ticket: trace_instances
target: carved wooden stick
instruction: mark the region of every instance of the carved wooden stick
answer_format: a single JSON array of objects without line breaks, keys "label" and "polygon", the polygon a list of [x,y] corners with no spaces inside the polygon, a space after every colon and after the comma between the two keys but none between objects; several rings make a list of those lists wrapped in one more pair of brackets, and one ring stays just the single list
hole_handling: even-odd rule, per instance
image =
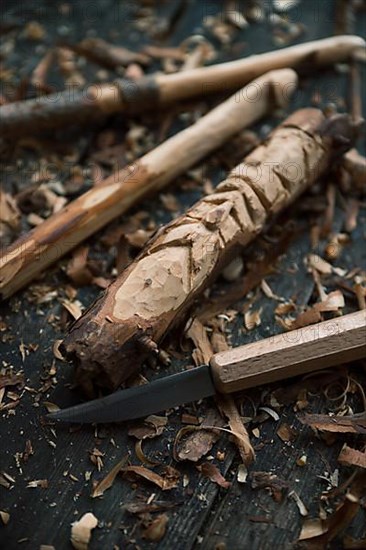
[{"label": "carved wooden stick", "polygon": [[21,136],[25,133],[66,126],[72,124],[84,124],[91,120],[116,112],[134,113],[167,105],[173,102],[209,93],[238,89],[253,79],[268,71],[288,67],[294,68],[298,71],[314,70],[325,65],[348,60],[351,54],[365,46],[365,42],[360,36],[338,36],[293,46],[229,62],[168,75],[160,74],[143,78],[136,82],[120,79],[113,83],[93,85],[83,91],[71,86],[66,91],[26,101],[10,103],[0,107],[0,117],[3,136]]},{"label": "carved wooden stick", "polygon": [[320,110],[310,108],[298,111],[277,128],[267,140],[246,157],[217,188],[214,194],[206,196],[181,216],[165,227],[147,246],[138,258],[128,267],[72,328],[64,340],[63,351],[76,360],[77,380],[88,394],[92,393],[93,383],[113,389],[139,368],[143,360],[157,349],[157,345],[172,326],[183,320],[193,302],[220,271],[238,245],[245,246],[259,233],[270,218],[288,205],[326,170],[341,144],[349,143],[353,128],[347,115],[338,115],[326,120]]},{"label": "carved wooden stick", "polygon": [[283,69],[265,74],[240,91],[199,120],[193,125],[168,140],[131,165],[114,173],[100,184],[69,204],[62,210],[13,243],[0,258],[0,296],[6,298],[27,284],[46,267],[136,203],[146,194],[156,192],[224,142],[231,136],[266,114],[275,105],[284,105],[296,87],[297,81],[296,73],[291,69]]}]

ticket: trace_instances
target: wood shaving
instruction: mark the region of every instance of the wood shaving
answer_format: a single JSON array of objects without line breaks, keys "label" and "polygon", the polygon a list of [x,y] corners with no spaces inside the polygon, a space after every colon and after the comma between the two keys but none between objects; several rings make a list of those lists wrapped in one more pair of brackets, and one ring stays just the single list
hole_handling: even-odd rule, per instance
[{"label": "wood shaving", "polygon": [[20,217],[20,212],[14,199],[10,194],[0,190],[0,222],[8,225],[12,229],[17,229],[19,225]]},{"label": "wood shaving", "polygon": [[125,457],[114,466],[102,480],[95,484],[92,491],[91,496],[93,498],[99,497],[103,495],[105,491],[112,487],[117,475],[126,464],[127,458]]},{"label": "wood shaving", "polygon": [[208,478],[215,483],[221,487],[227,489],[230,487],[231,483],[224,478],[218,469],[213,463],[206,462],[201,465],[197,467],[202,474],[204,476]]},{"label": "wood shaving", "polygon": [[240,464],[238,468],[237,477],[237,481],[240,483],[246,483],[248,474],[247,466],[246,468],[245,464]]},{"label": "wood shaving", "polygon": [[89,512],[81,517],[77,522],[72,523],[71,532],[71,543],[73,547],[77,550],[87,550],[91,537],[91,533],[93,529],[97,526],[98,520],[93,513]]},{"label": "wood shaving", "polygon": [[193,320],[189,320],[187,324],[188,328],[185,332],[186,336],[191,339],[196,347],[192,355],[195,363],[198,366],[205,364],[208,364],[213,354],[212,347],[205,328],[198,318],[194,318]]},{"label": "wood shaving", "polygon": [[257,471],[255,472],[251,472],[250,477],[251,481],[251,485],[253,489],[262,488],[266,488],[270,489],[272,497],[278,503],[283,501],[284,496],[288,491],[289,486],[287,482],[281,479],[277,475],[267,472]]},{"label": "wood shaving", "polygon": [[5,388],[9,386],[19,386],[19,390],[23,388],[25,384],[25,380],[24,375],[23,373],[14,373],[10,372],[5,374],[0,374],[0,389]]},{"label": "wood shaving", "polygon": [[302,0],[273,0],[273,5],[275,10],[279,12],[286,12],[291,9],[297,6],[301,1]]},{"label": "wood shaving", "polygon": [[71,260],[68,263],[66,270],[67,275],[72,281],[76,286],[84,286],[90,284],[93,278],[93,276],[90,270],[87,265],[89,248],[88,246],[80,246],[73,252]]},{"label": "wood shaving", "polygon": [[351,487],[345,496],[343,503],[337,507],[336,511],[324,520],[320,519],[316,519],[306,520],[303,526],[300,534],[299,541],[306,541],[303,547],[307,549],[314,549],[327,548],[329,543],[336,538],[338,534],[342,532],[352,521],[357,514],[360,508],[360,499],[366,494],[366,472],[360,472],[355,477]]},{"label": "wood shaving", "polygon": [[157,542],[161,540],[164,536],[166,532],[167,524],[169,519],[166,514],[162,514],[157,516],[143,532],[142,535],[143,538],[150,541]]},{"label": "wood shaving", "polygon": [[76,302],[72,302],[64,298],[61,302],[65,309],[69,312],[72,317],[76,320],[82,315],[82,311],[80,302],[74,301]]},{"label": "wood shaving", "polygon": [[253,330],[253,329],[261,324],[261,318],[262,308],[258,309],[260,310],[251,311],[247,311],[244,315],[244,323],[245,327],[248,331]]},{"label": "wood shaving", "polygon": [[180,477],[180,473],[175,469],[169,466],[166,467],[164,476],[162,476],[153,471],[148,469],[143,466],[126,466],[128,467],[123,467],[120,471],[127,474],[134,474],[147,480],[154,484],[163,490],[170,490],[174,488],[178,485]]},{"label": "wood shaving", "polygon": [[38,480],[34,480],[27,483],[27,488],[38,488],[47,489],[48,487],[48,480],[46,479],[40,479]]},{"label": "wood shaving", "polygon": [[307,414],[299,416],[299,419],[302,423],[322,431],[338,433],[353,433],[366,434],[366,416],[364,412],[353,416],[332,416],[317,414]]},{"label": "wood shaving", "polygon": [[162,434],[167,424],[168,419],[166,417],[154,415],[151,415],[145,418],[143,422],[139,422],[129,428],[128,435],[135,437],[140,440],[148,438],[154,438]]},{"label": "wood shaving", "polygon": [[214,425],[214,427],[219,427],[223,426],[223,420],[214,409],[210,409],[206,415],[204,422],[199,426],[186,426],[177,433],[174,443],[173,450],[173,456],[176,461],[182,461],[187,460],[195,462],[199,460],[209,452],[216,441],[220,438],[220,434],[217,429],[207,428],[204,426]]},{"label": "wood shaving", "polygon": [[277,433],[278,437],[285,443],[294,441],[297,435],[295,431],[292,427],[287,424],[283,423],[278,429],[276,433]]},{"label": "wood shaving", "polygon": [[241,257],[237,257],[229,263],[222,272],[222,277],[228,282],[232,282],[237,280],[240,276],[243,270],[244,264],[243,260]]},{"label": "wood shaving", "polygon": [[290,492],[289,492],[288,496],[294,500],[299,510],[301,516],[306,517],[308,514],[309,513],[306,507],[300,497],[296,492],[297,491],[292,491]]},{"label": "wood shaving", "polygon": [[150,466],[154,466],[161,463],[157,462],[159,461],[154,461],[148,458],[144,453],[142,447],[142,440],[138,440],[135,445],[135,452],[138,459],[144,464]]},{"label": "wood shaving", "polygon": [[249,465],[255,458],[255,453],[250,441],[249,435],[244,425],[237,408],[234,399],[228,395],[217,396],[218,405],[224,416],[228,419],[229,425],[234,436],[236,444],[243,462],[245,465]]}]

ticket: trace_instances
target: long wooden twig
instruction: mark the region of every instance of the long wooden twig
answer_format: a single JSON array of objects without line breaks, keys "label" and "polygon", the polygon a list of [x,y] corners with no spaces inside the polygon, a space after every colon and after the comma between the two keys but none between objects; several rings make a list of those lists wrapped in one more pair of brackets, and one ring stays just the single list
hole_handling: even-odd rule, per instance
[{"label": "long wooden twig", "polygon": [[62,210],[18,240],[0,256],[0,296],[6,298],[27,284],[44,269],[82,241],[97,231],[137,202],[146,194],[156,192],[224,142],[231,136],[260,118],[276,105],[284,105],[296,87],[297,79],[296,73],[290,68],[268,73],[259,78],[213,110],[193,125],[168,140],[131,165],[116,172],[100,184],[69,204]]},{"label": "long wooden twig", "polygon": [[148,245],[141,254],[117,279],[100,298],[76,323],[65,338],[63,348],[67,355],[76,360],[77,380],[87,393],[92,393],[93,383],[113,389],[135,371],[150,353],[156,351],[158,344],[172,326],[183,320],[192,304],[223,267],[239,245],[244,246],[257,235],[272,216],[287,206],[325,171],[336,154],[340,153],[339,145],[349,143],[353,128],[350,117],[339,115],[327,120],[318,109],[303,109],[288,118],[270,137],[233,170],[227,179],[219,185],[215,193],[203,198],[183,215],[164,228]]},{"label": "long wooden twig", "polygon": [[315,69],[330,64],[348,60],[352,53],[365,47],[365,40],[356,36],[337,36],[248,57],[239,60],[167,75],[159,74],[142,78],[137,81],[117,80],[113,83],[90,86],[86,89],[82,90],[70,86],[66,91],[30,100],[6,104],[0,107],[0,115],[2,135],[17,137],[29,132],[33,133],[48,128],[62,127],[72,124],[84,124],[99,117],[116,112],[134,113],[167,105],[177,101],[211,93],[238,89],[253,79],[270,70],[291,67],[301,72]]}]

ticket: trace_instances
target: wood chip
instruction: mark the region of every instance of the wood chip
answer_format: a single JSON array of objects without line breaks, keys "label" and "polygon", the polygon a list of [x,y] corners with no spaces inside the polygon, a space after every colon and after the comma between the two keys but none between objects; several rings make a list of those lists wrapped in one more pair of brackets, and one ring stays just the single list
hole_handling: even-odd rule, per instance
[{"label": "wood chip", "polygon": [[284,442],[289,442],[293,441],[296,437],[296,435],[297,435],[295,431],[292,427],[285,423],[283,423],[278,429],[276,433],[277,433],[278,437]]},{"label": "wood chip", "polygon": [[8,512],[0,510],[0,517],[2,521],[3,524],[6,525],[9,523],[10,518],[10,514]]},{"label": "wood chip", "polygon": [[60,410],[60,407],[57,405],[53,403],[46,401],[44,401],[43,404],[46,408],[48,413],[52,413]]},{"label": "wood chip", "polygon": [[342,464],[348,466],[354,466],[364,468],[366,468],[366,451],[360,451],[350,447],[345,444],[342,449],[338,457],[338,461]]},{"label": "wood chip", "polygon": [[71,532],[71,543],[73,547],[77,550],[87,550],[91,537],[91,533],[93,529],[97,526],[98,520],[93,513],[89,512],[81,517],[77,522],[72,523]]},{"label": "wood chip", "polygon": [[240,483],[246,483],[248,474],[247,466],[246,468],[245,464],[240,464],[238,468],[237,477],[237,481]]}]

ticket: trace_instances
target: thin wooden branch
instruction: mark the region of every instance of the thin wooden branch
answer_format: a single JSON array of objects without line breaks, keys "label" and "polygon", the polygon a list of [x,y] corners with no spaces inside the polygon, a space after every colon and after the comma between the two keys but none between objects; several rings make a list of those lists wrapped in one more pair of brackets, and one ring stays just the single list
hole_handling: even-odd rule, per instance
[{"label": "thin wooden branch", "polygon": [[291,203],[326,170],[340,152],[339,145],[351,142],[353,126],[349,117],[340,114],[327,120],[318,109],[303,109],[290,116],[266,141],[245,158],[218,187],[215,193],[203,198],[181,216],[161,230],[137,258],[75,324],[65,338],[63,348],[68,356],[75,359],[77,380],[87,393],[92,394],[94,384],[113,389],[138,369],[144,359],[157,349],[158,344],[170,328],[184,319],[193,303],[226,264],[238,246],[245,246],[258,234],[272,217]]},{"label": "thin wooden branch", "polygon": [[72,124],[84,124],[114,112],[134,113],[165,106],[174,102],[211,93],[227,91],[239,88],[267,71],[289,67],[295,68],[298,72],[313,70],[333,63],[347,61],[353,53],[365,47],[365,40],[356,36],[337,36],[248,57],[240,60],[190,70],[171,75],[161,74],[142,78],[137,81],[118,79],[114,83],[92,85],[81,91],[72,86],[63,92],[24,101],[7,104],[0,107],[0,117],[3,136],[16,137],[50,128],[54,129]]},{"label": "thin wooden branch", "polygon": [[291,69],[283,69],[265,74],[240,91],[199,120],[193,125],[168,140],[131,165],[114,173],[100,184],[69,204],[62,210],[19,239],[9,248],[5,250],[0,260],[0,295],[5,299],[27,284],[44,269],[77,245],[135,204],[144,196],[158,191],[177,176],[181,174],[223,143],[230,137],[263,116],[276,105],[284,105],[296,87],[297,81],[296,73]]}]

